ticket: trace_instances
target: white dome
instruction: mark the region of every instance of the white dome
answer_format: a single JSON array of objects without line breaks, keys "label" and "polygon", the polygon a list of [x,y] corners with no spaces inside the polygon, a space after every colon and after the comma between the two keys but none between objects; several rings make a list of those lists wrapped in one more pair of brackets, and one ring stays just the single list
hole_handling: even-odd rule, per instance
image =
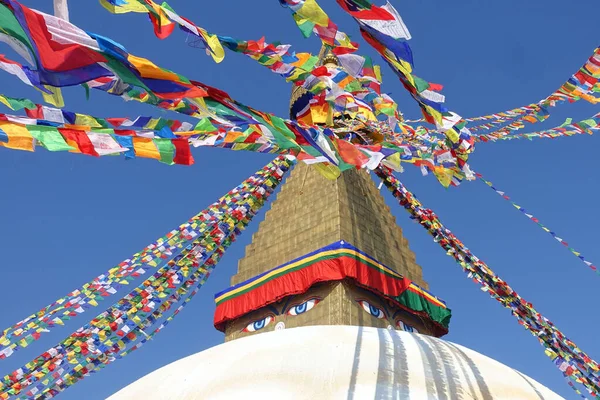
[{"label": "white dome", "polygon": [[354,326],[310,326],[259,334],[228,342],[177,361],[149,374],[111,396],[109,400],[154,399],[166,400],[283,399],[287,400],[302,399],[409,399],[413,400],[442,399],[498,399],[517,400],[521,399],[550,400],[562,398],[532,379],[494,360],[461,346],[432,337],[400,331]]}]

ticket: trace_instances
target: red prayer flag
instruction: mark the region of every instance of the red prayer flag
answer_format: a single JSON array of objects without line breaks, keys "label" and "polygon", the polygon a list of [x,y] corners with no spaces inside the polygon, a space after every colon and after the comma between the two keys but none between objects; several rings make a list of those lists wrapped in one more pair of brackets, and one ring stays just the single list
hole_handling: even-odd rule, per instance
[{"label": "red prayer flag", "polygon": [[58,130],[65,140],[69,145],[78,149],[81,153],[90,155],[98,157],[99,155],[96,151],[92,143],[84,131],[77,130],[64,128],[58,128]]},{"label": "red prayer flag", "polygon": [[343,161],[347,163],[355,166],[359,168],[368,163],[369,157],[356,148],[354,145],[344,140],[334,137],[340,155]]},{"label": "red prayer flag", "polygon": [[77,44],[61,44],[52,39],[52,35],[49,31],[44,17],[40,14],[34,12],[21,4],[21,8],[31,35],[37,49],[42,67],[50,71],[63,72],[80,68],[107,61],[101,54],[84,46]]},{"label": "red prayer flag", "polygon": [[195,162],[191,153],[189,143],[187,139],[183,138],[178,139],[173,139],[172,142],[176,149],[175,155],[173,161],[175,164],[184,165],[191,165]]}]

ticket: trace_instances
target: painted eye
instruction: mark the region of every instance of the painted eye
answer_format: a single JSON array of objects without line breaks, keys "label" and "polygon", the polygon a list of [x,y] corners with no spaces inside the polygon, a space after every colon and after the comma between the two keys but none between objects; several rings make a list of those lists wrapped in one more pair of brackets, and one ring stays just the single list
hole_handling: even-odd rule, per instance
[{"label": "painted eye", "polygon": [[259,320],[252,322],[245,327],[242,331],[245,332],[254,332],[260,330],[264,328],[268,325],[274,320],[273,316],[269,315]]},{"label": "painted eye", "polygon": [[290,308],[287,313],[288,315],[292,315],[294,316],[302,314],[312,309],[316,304],[320,302],[320,299],[316,298],[314,298],[306,301]]},{"label": "painted eye", "polygon": [[411,326],[399,320],[396,324],[398,328],[404,331],[410,332],[414,332],[418,333],[418,330]]},{"label": "painted eye", "polygon": [[383,319],[385,316],[383,310],[375,306],[371,305],[368,301],[362,300],[359,301],[359,303],[366,312],[374,316],[379,319]]}]

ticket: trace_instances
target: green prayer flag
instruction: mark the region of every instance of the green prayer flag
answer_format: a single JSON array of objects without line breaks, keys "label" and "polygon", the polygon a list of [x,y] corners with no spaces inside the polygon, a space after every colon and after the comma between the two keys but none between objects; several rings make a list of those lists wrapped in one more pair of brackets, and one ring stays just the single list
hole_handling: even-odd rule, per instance
[{"label": "green prayer flag", "polygon": [[593,119],[587,119],[579,122],[579,124],[588,128],[596,127],[598,125],[596,121]]},{"label": "green prayer flag", "polygon": [[28,109],[36,109],[36,105],[31,101],[27,99],[22,99],[7,97],[9,96],[0,95],[0,103],[4,104],[11,109],[15,111],[19,111],[25,108]]},{"label": "green prayer flag", "polygon": [[14,38],[16,42],[20,43],[23,47],[22,50],[26,50],[29,54],[34,54],[32,44],[28,36],[25,32],[21,25],[13,13],[7,6],[0,4],[0,32],[7,34],[10,37]]},{"label": "green prayer flag", "polygon": [[315,24],[305,19],[298,15],[299,14],[293,13],[293,17],[299,28],[304,38],[309,38],[311,35],[313,31]]},{"label": "green prayer flag", "polygon": [[175,147],[170,139],[153,139],[160,154],[160,162],[171,165],[173,164],[173,160],[175,153]]},{"label": "green prayer flag", "polygon": [[572,118],[567,118],[563,124],[558,127],[563,127],[571,124],[572,122]]},{"label": "green prayer flag", "polygon": [[204,118],[198,122],[194,128],[195,131],[199,131],[205,133],[209,132],[213,132],[217,130],[208,118]]},{"label": "green prayer flag", "polygon": [[59,132],[57,128],[54,127],[44,126],[31,125],[26,127],[30,134],[37,140],[47,149],[50,151],[66,151],[73,150],[75,149],[67,144],[62,136]]},{"label": "green prayer flag", "polygon": [[423,91],[428,89],[429,87],[429,83],[423,79],[413,75],[414,80],[417,91],[420,93]]},{"label": "green prayer flag", "polygon": [[175,11],[166,1],[161,4],[161,7],[166,9],[174,13],[175,13]]}]

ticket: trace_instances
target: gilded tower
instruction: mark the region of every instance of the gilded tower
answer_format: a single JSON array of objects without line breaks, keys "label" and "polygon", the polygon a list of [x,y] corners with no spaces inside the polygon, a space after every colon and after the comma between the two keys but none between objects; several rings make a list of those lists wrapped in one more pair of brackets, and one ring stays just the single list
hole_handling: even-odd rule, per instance
[{"label": "gilded tower", "polygon": [[[422,333],[440,336],[446,333],[449,311],[443,302],[427,292],[428,286],[422,275],[422,270],[382,196],[368,172],[364,170],[346,170],[334,181],[324,177],[312,166],[299,162],[291,173],[252,239],[238,265],[238,270],[231,280],[232,288],[216,295],[217,307],[215,326],[226,333],[225,341],[259,332],[308,325],[359,325],[418,331]],[[361,263],[380,266],[384,279],[355,270],[347,264],[352,262],[353,257]],[[428,299],[445,310],[444,323],[428,314],[422,298]],[[290,109],[298,108],[298,102],[307,102],[311,95],[298,86],[292,93]],[[319,55],[325,66],[336,67],[337,59],[324,48]],[[403,290],[421,296],[417,302],[405,300],[397,302],[394,296]],[[396,281],[386,282],[385,267],[396,272]],[[296,272],[297,265],[311,267]],[[293,278],[285,274],[290,270],[296,271]],[[331,268],[342,268],[342,272],[332,272]],[[272,288],[260,287],[268,281]],[[272,284],[271,278],[280,280],[277,284]]]}]

